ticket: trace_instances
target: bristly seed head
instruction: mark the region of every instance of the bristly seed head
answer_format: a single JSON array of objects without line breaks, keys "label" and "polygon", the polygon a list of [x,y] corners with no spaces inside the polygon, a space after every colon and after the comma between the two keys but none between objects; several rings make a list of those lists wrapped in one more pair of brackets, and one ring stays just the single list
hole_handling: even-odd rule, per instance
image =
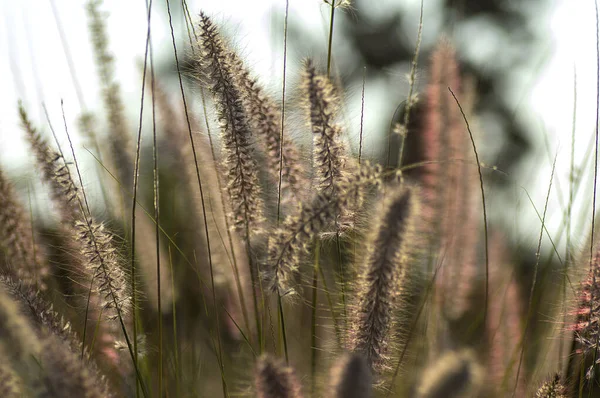
[{"label": "bristly seed head", "polygon": [[301,255],[305,252],[314,236],[319,233],[334,220],[336,215],[349,206],[355,206],[361,202],[363,193],[367,186],[379,186],[381,169],[365,163],[358,172],[336,183],[336,190],[338,194],[334,197],[333,190],[317,193],[309,204],[304,201],[297,212],[288,216],[280,229],[276,230],[269,240],[269,259],[264,276],[270,289],[284,296],[293,291],[293,284]]},{"label": "bristly seed head", "polygon": [[459,398],[476,396],[475,391],[479,389],[483,374],[481,367],[476,361],[473,353],[469,351],[462,351],[460,352],[450,352],[445,354],[432,366],[425,371],[422,377],[416,396],[419,398]]},{"label": "bristly seed head", "polygon": [[258,359],[257,365],[255,371],[255,385],[258,398],[302,398],[301,388],[294,371],[291,367],[285,365],[282,361],[275,359],[268,355],[265,355]]},{"label": "bristly seed head", "polygon": [[281,111],[270,97],[265,94],[256,79],[251,77],[250,73],[240,58],[232,51],[228,53],[230,63],[241,88],[243,101],[254,130],[266,145],[266,152],[269,172],[275,184],[279,183],[279,171],[281,162],[281,170],[283,201],[294,199],[298,200],[307,196],[303,190],[306,186],[305,172],[299,159],[299,154],[292,140],[288,136],[282,137],[281,121]]},{"label": "bristly seed head", "polygon": [[25,210],[18,201],[15,191],[0,169],[0,202],[2,206],[0,210],[0,246],[4,249],[7,271],[3,270],[29,286],[42,290],[46,288],[45,279],[49,273],[47,265],[42,257],[42,249],[36,244],[30,220]]},{"label": "bristly seed head", "polygon": [[536,392],[535,398],[567,398],[567,389],[563,383],[561,375],[557,373],[550,378],[550,379],[545,381]]},{"label": "bristly seed head", "polygon": [[348,347],[351,351],[362,353],[375,371],[382,371],[387,361],[387,350],[395,314],[398,306],[398,297],[402,294],[409,266],[408,245],[414,244],[411,234],[413,230],[417,215],[416,196],[414,189],[398,186],[383,202],[382,210],[377,212],[378,216],[371,236],[368,241],[364,268],[357,285],[357,296],[354,313],[350,325]]},{"label": "bristly seed head", "polygon": [[[579,303],[577,309],[571,313],[576,316],[575,322],[567,329],[574,330],[574,338],[580,347],[576,350],[585,356],[593,354],[596,356],[600,353],[600,256],[600,250],[598,250],[592,260],[591,268],[587,277],[582,283],[580,290]],[[585,376],[589,379],[593,378],[597,362],[590,365]]]},{"label": "bristly seed head", "polygon": [[87,261],[86,264],[93,276],[94,288],[102,298],[102,305],[109,319],[113,319],[130,314],[131,310],[132,297],[124,270],[119,263],[118,254],[112,242],[112,234],[105,229],[103,225],[95,222],[90,218],[77,222],[75,228],[77,241],[81,243],[82,254]]},{"label": "bristly seed head", "polygon": [[248,230],[257,228],[262,221],[262,210],[263,206],[258,178],[258,170],[251,145],[252,137],[248,117],[244,108],[242,98],[242,93],[236,84],[233,74],[234,69],[230,62],[229,51],[225,46],[211,20],[205,14],[201,12],[199,25],[200,31],[200,57],[198,61],[199,67],[204,75],[208,78],[215,101],[221,127],[225,158],[226,175],[228,179],[228,189],[233,208],[234,223],[237,228],[247,240]]},{"label": "bristly seed head", "polygon": [[336,99],[333,86],[327,77],[318,75],[312,61],[308,60],[306,64],[303,81],[304,93],[307,103],[311,128],[313,135],[314,156],[313,161],[316,171],[316,181],[318,190],[322,192],[335,191],[335,183],[340,179],[347,160],[343,143],[341,139],[342,129],[335,121],[335,108]]},{"label": "bristly seed head", "polygon": [[372,373],[366,358],[360,354],[356,353],[352,354],[347,353],[337,360],[331,371],[331,377],[330,392],[334,398],[369,398],[372,394]]}]

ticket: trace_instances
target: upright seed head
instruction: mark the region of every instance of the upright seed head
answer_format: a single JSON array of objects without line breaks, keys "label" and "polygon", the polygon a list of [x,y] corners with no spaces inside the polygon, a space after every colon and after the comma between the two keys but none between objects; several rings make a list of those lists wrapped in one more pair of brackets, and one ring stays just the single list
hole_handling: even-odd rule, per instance
[{"label": "upright seed head", "polygon": [[252,137],[248,117],[243,105],[242,94],[234,79],[229,53],[215,27],[209,17],[201,12],[199,25],[200,55],[198,65],[203,74],[207,77],[214,97],[220,123],[225,156],[225,164],[229,195],[232,203],[234,220],[235,225],[245,238],[248,229],[255,228],[261,223],[263,206],[258,176],[257,164],[253,154],[252,143]]},{"label": "upright seed head", "polygon": [[18,201],[12,186],[5,177],[4,173],[0,169],[0,202],[2,206],[0,210],[0,245],[4,250],[6,256],[7,272],[27,284],[42,290],[46,288],[45,279],[48,274],[48,268],[42,256],[42,249],[36,244],[30,221],[25,210]]},{"label": "upright seed head", "polygon": [[389,197],[384,199],[372,233],[367,243],[367,250],[364,267],[357,285],[357,299],[351,323],[348,343],[350,351],[362,353],[375,371],[382,371],[387,361],[387,351],[391,332],[398,306],[398,299],[403,292],[409,265],[408,245],[413,244],[412,237],[417,211],[415,189],[400,187],[393,190]]},{"label": "upright seed head", "polygon": [[331,383],[330,392],[334,398],[369,398],[372,394],[372,374],[368,363],[364,356],[360,354],[346,354],[337,360],[331,372]]},{"label": "upright seed head", "polygon": [[449,352],[444,355],[432,366],[425,371],[422,377],[417,393],[418,398],[455,398],[475,397],[482,378],[482,372],[473,355],[470,351],[462,351],[460,352]]},{"label": "upright seed head", "polygon": [[333,86],[327,77],[317,74],[316,69],[311,60],[306,63],[303,81],[304,93],[307,103],[311,128],[313,135],[313,162],[316,172],[316,182],[318,190],[322,192],[335,189],[335,184],[340,178],[347,160],[343,143],[341,139],[342,128],[335,121],[335,98]]},{"label": "upright seed head", "polygon": [[317,193],[310,203],[303,202],[297,212],[288,216],[280,229],[276,230],[269,240],[269,262],[266,268],[265,278],[272,291],[279,291],[283,296],[292,290],[294,277],[297,270],[301,255],[305,252],[314,236],[319,233],[335,219],[336,215],[349,206],[354,206],[361,201],[363,192],[366,187],[379,184],[381,170],[364,164],[359,171],[335,183],[337,195],[333,196],[333,190]]},{"label": "upright seed head", "polygon": [[535,398],[568,398],[567,389],[563,383],[561,376],[557,373],[544,382],[536,392]]},{"label": "upright seed head", "polygon": [[30,121],[25,110],[21,104],[19,104],[19,111],[21,119],[21,123],[31,147],[36,157],[38,166],[42,171],[43,180],[47,183],[50,188],[53,202],[59,208],[61,216],[64,222],[70,223],[81,217],[82,213],[78,201],[78,189],[72,178],[69,168],[62,161],[62,156],[51,148],[44,138],[42,138]]},{"label": "upright seed head", "polygon": [[112,241],[113,235],[105,229],[103,224],[99,224],[89,217],[83,221],[77,222],[75,239],[81,243],[82,254],[87,260],[87,266],[93,276],[94,287],[102,298],[102,306],[105,310],[108,318],[113,319],[130,314],[131,310],[132,297],[124,270],[119,262],[118,254]]},{"label": "upright seed head", "polygon": [[266,95],[256,79],[251,77],[250,73],[241,60],[234,52],[229,52],[230,61],[242,91],[242,98],[254,130],[265,145],[268,164],[268,171],[275,184],[279,183],[280,160],[282,162],[281,169],[283,199],[288,200],[292,198],[298,200],[306,196],[303,190],[308,182],[305,179],[305,171],[299,159],[299,153],[292,140],[288,137],[282,137],[281,121],[281,111],[270,97]]},{"label": "upright seed head", "polygon": [[[589,355],[597,357],[600,352],[600,249],[596,251],[592,261],[590,270],[585,280],[583,281],[579,290],[579,302],[577,308],[572,312],[576,317],[575,322],[567,329],[574,330],[574,339],[577,344],[577,352],[581,354],[585,357]],[[598,363],[594,363],[588,368],[586,376],[589,379],[593,378],[597,364]]]},{"label": "upright seed head", "polygon": [[302,398],[301,388],[294,371],[291,367],[287,366],[280,360],[275,359],[268,355],[264,355],[258,360],[255,371],[255,385],[258,398]]}]

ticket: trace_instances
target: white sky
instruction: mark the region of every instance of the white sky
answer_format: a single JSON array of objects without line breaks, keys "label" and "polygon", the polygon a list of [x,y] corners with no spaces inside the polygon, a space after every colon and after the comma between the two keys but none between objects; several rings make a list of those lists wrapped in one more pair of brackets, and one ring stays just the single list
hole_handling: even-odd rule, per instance
[{"label": "white sky", "polygon": [[[531,238],[539,234],[539,223],[520,185],[530,192],[537,207],[541,212],[550,175],[551,158],[558,152],[556,176],[563,194],[567,193],[570,158],[574,71],[577,70],[577,98],[576,163],[581,163],[594,130],[596,95],[595,23],[593,1],[556,0],[549,13],[549,18],[538,18],[537,23],[550,24],[541,28],[552,35],[546,39],[548,47],[531,56],[535,60],[548,58],[539,70],[532,70],[516,78],[510,94],[519,115],[529,121],[536,151],[523,167],[530,170],[522,180],[515,182],[515,194],[522,199],[522,212],[507,212],[506,216],[520,232]],[[17,100],[22,99],[30,111],[30,115],[41,127],[46,125],[40,105],[45,102],[57,131],[63,132],[59,100],[64,99],[67,118],[72,132],[76,130],[76,118],[80,108],[61,44],[50,0],[0,0],[0,165],[14,173],[28,158],[19,126],[16,107]],[[281,43],[274,43],[269,30],[281,27],[273,24],[273,7],[283,10],[284,0],[220,0],[216,1],[188,1],[191,11],[195,16],[200,7],[219,22],[225,22],[233,29],[242,53],[265,81],[279,81]],[[145,0],[105,0],[103,9],[109,11],[108,25],[111,52],[115,55],[118,78],[123,90],[128,108],[134,114],[139,107],[140,77],[136,62],[143,57],[146,29]],[[76,74],[83,91],[86,106],[97,112],[101,110],[95,66],[89,40],[84,1],[54,0],[74,62]],[[317,37],[322,37],[324,53],[328,10],[321,0],[290,0],[290,12]],[[170,35],[164,13],[153,13],[152,35],[157,56],[171,53]],[[366,116],[375,120],[386,97],[378,96],[381,84],[373,82],[366,95]],[[556,231],[560,222],[560,202],[554,189],[549,210],[551,232]],[[590,210],[591,192],[586,191],[582,209]],[[406,8],[414,11],[420,2],[414,0],[402,2]],[[587,236],[582,224],[575,228],[580,242]],[[485,51],[485,43],[474,42],[474,48]],[[550,148],[548,154],[543,140],[546,133]],[[165,7],[164,1],[156,1],[154,7]],[[355,97],[350,111],[356,111]],[[357,115],[351,115],[350,120],[357,120]],[[499,199],[490,198],[492,205]],[[398,3],[391,0],[384,3]]]}]

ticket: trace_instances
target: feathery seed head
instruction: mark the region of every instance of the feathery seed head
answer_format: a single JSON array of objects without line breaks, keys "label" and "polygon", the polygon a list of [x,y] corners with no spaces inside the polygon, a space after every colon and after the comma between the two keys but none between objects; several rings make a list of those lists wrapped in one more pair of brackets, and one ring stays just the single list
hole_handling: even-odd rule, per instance
[{"label": "feathery seed head", "polygon": [[200,13],[200,57],[198,61],[199,67],[207,77],[214,97],[221,128],[225,159],[226,176],[228,180],[227,186],[233,209],[233,217],[236,228],[245,235],[249,228],[256,228],[262,221],[262,210],[263,206],[258,178],[257,164],[253,155],[251,131],[247,114],[243,106],[242,93],[237,85],[233,75],[234,70],[231,64],[230,52],[225,46],[213,23],[205,14]]},{"label": "feathery seed head", "polygon": [[107,312],[108,319],[115,319],[119,316],[123,316],[130,313],[132,298],[125,272],[119,263],[118,254],[112,242],[112,234],[105,229],[103,224],[96,223],[90,217],[83,221],[78,221],[75,226],[76,234],[75,238],[81,243],[82,254],[87,261],[86,265],[93,276],[95,290],[102,296],[102,305],[105,310],[112,310]]},{"label": "feathery seed head", "polygon": [[[568,329],[574,331],[574,338],[579,347],[577,351],[585,356],[593,354],[597,355],[600,351],[600,252],[598,249],[592,260],[591,268],[586,279],[582,282],[580,290],[579,302],[577,308],[571,313],[576,316],[574,323]],[[592,378],[597,364],[595,363],[588,368],[586,378]]]},{"label": "feathery seed head", "polygon": [[285,365],[281,360],[275,359],[267,354],[258,359],[255,371],[255,384],[258,398],[301,398],[301,388],[294,371],[291,367]]},{"label": "feathery seed head", "polygon": [[37,356],[41,348],[37,337],[25,317],[20,312],[16,304],[5,291],[4,288],[0,288],[0,347],[4,355],[16,361],[25,361],[30,355]]},{"label": "feathery seed head", "polygon": [[[279,183],[279,170],[281,161],[282,192],[288,192],[298,199],[306,196],[302,190],[306,185],[305,172],[299,159],[299,154],[294,144],[289,138],[285,137],[282,143],[281,118],[281,112],[272,99],[265,94],[256,79],[251,77],[249,71],[244,65],[242,60],[232,51],[228,53],[233,70],[241,88],[243,101],[255,132],[265,143],[268,162],[268,170],[275,184]],[[288,194],[283,199],[290,199]]]},{"label": "feathery seed head", "polygon": [[98,398],[111,397],[112,395],[108,389],[103,377],[91,370],[87,363],[83,362],[79,355],[68,349],[68,347],[54,336],[49,336],[43,340],[43,347],[41,355],[41,363],[43,367],[43,382],[49,394],[48,397],[55,396],[79,396],[89,398]]},{"label": "feathery seed head", "polygon": [[343,143],[341,139],[342,129],[335,121],[336,99],[333,86],[327,77],[318,75],[312,61],[307,60],[303,79],[304,95],[307,101],[310,124],[313,135],[313,146],[314,150],[313,159],[317,175],[316,179],[318,190],[323,191],[335,189],[335,184],[340,178],[347,160]]},{"label": "feathery seed head", "polygon": [[366,358],[357,353],[351,354],[346,353],[340,358],[336,362],[331,372],[331,384],[330,391],[335,398],[369,398],[372,394],[372,373]]},{"label": "feathery seed head", "polygon": [[78,200],[78,188],[71,175],[69,168],[63,161],[62,155],[51,149],[49,145],[36,130],[31,123],[23,106],[19,103],[19,111],[23,128],[25,131],[30,145],[35,155],[39,167],[42,171],[43,178],[50,188],[53,201],[59,208],[63,221],[71,222],[76,219],[80,218],[81,212]]},{"label": "feathery seed head", "polygon": [[550,379],[545,381],[536,392],[535,398],[567,398],[567,389],[563,383],[561,376],[557,373],[558,374],[553,375]]},{"label": "feathery seed head", "polygon": [[7,277],[0,276],[0,283],[5,289],[8,294],[14,301],[20,305],[22,313],[27,317],[38,332],[48,334],[54,335],[69,343],[72,348],[76,350],[80,350],[80,343],[79,339],[72,330],[70,322],[54,310],[53,305],[46,300],[39,291],[35,290],[30,286],[26,285]]},{"label": "feathery seed head", "polygon": [[467,350],[459,352],[449,352],[444,355],[432,366],[425,371],[422,377],[417,393],[417,398],[449,398],[454,397],[459,398],[476,396],[477,390],[479,389],[483,373],[472,352]]},{"label": "feathery seed head", "polygon": [[335,184],[338,193],[335,197],[332,191],[318,192],[310,203],[303,202],[297,212],[288,216],[280,229],[276,230],[269,240],[269,262],[265,268],[266,272],[264,276],[272,291],[278,291],[283,295],[288,294],[293,288],[293,283],[301,256],[307,249],[314,236],[319,233],[328,225],[335,220],[336,215],[341,213],[345,208],[356,205],[362,200],[362,196],[366,187],[380,185],[380,168],[371,166],[366,162],[357,173],[346,176]]},{"label": "feathery seed head", "polygon": [[5,177],[4,173],[0,169],[0,202],[2,206],[0,210],[0,245],[4,250],[9,273],[25,283],[43,290],[46,288],[45,279],[48,274],[48,268],[42,256],[42,250],[35,242],[30,220],[25,211],[16,198],[16,194],[12,186]]},{"label": "feathery seed head", "polygon": [[382,201],[382,210],[377,212],[378,216],[372,234],[367,243],[367,250],[364,267],[357,286],[358,291],[353,318],[350,324],[348,346],[351,351],[364,354],[370,366],[378,372],[384,369],[387,358],[387,351],[395,313],[398,306],[398,297],[402,294],[407,273],[410,266],[408,245],[414,245],[412,234],[417,214],[417,200],[415,188],[398,187],[386,198]]}]

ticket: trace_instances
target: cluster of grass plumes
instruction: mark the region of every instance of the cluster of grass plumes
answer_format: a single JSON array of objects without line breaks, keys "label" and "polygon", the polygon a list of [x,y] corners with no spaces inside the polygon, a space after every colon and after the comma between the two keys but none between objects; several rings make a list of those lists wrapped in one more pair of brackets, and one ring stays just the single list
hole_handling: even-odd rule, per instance
[{"label": "cluster of grass plumes", "polygon": [[[135,148],[111,57],[100,1],[89,1],[90,28],[108,121],[110,143],[94,146],[105,194],[103,200],[90,200],[86,175],[81,175],[74,146],[69,152],[52,143],[20,104],[21,128],[34,156],[35,167],[49,195],[34,212],[24,204],[5,172],[0,171],[0,376],[0,396],[168,397],[249,395],[264,398],[337,397],[490,397],[503,396],[572,397],[587,389],[592,393],[599,360],[600,259],[592,257],[589,273],[579,289],[577,302],[558,328],[573,346],[566,357],[545,334],[532,341],[532,314],[548,309],[535,300],[525,303],[524,288],[506,238],[485,216],[485,183],[476,148],[483,133],[478,130],[470,86],[462,84],[460,65],[449,39],[441,40],[432,53],[426,90],[418,103],[411,87],[408,109],[419,104],[426,114],[413,130],[408,116],[389,133],[417,137],[420,164],[402,165],[403,142],[398,164],[367,158],[348,144],[349,129],[342,121],[342,88],[335,85],[329,52],[327,69],[314,60],[305,61],[297,78],[295,115],[303,120],[287,120],[285,103],[271,97],[209,15],[201,12],[195,24],[184,6],[191,57],[189,82],[183,82],[175,39],[174,52],[180,83],[176,94],[156,76],[150,57],[144,65],[142,86],[152,100],[152,167],[146,161],[140,124]],[[86,110],[81,117],[82,133],[97,142],[95,118]],[[350,4],[346,1],[329,1],[331,16]],[[541,350],[559,357],[545,362]],[[311,148],[298,146],[300,134]]]}]

